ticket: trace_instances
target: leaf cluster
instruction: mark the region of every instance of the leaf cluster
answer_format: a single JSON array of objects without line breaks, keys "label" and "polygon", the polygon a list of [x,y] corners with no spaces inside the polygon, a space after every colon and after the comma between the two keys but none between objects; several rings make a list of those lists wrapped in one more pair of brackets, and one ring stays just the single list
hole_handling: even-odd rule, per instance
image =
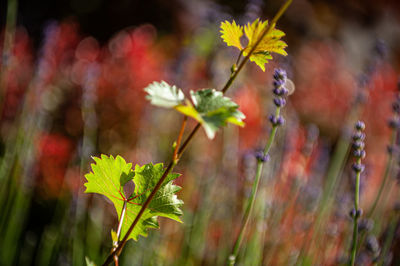
[{"label": "leaf cluster", "polygon": [[144,89],[148,93],[147,98],[154,105],[162,107],[170,108],[172,107],[179,112],[196,120],[201,123],[209,139],[213,139],[218,129],[224,126],[228,123],[234,124],[240,126],[244,126],[243,120],[245,117],[243,113],[238,110],[238,105],[229,98],[223,95],[223,93],[214,89],[203,89],[196,91],[190,91],[191,100],[185,99],[182,91],[175,86],[171,86],[164,81],[160,82],[154,82]]}]

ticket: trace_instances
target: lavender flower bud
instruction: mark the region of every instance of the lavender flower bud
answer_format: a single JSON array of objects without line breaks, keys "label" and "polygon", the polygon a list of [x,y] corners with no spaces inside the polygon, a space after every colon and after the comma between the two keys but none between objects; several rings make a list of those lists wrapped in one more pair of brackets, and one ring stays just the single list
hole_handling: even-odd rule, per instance
[{"label": "lavender flower bud", "polygon": [[361,140],[361,141],[365,139],[365,134],[359,131],[357,131],[353,134],[352,139],[353,137],[353,141]]},{"label": "lavender flower bud", "polygon": [[352,143],[354,144],[352,145],[353,149],[358,150],[363,150],[365,146],[365,143],[363,141],[359,140],[356,141]]},{"label": "lavender flower bud", "polygon": [[366,154],[367,153],[363,150],[354,150],[353,153],[354,157],[363,159],[364,157],[365,159]]},{"label": "lavender flower bud", "polygon": [[400,126],[400,125],[399,121],[398,121],[394,119],[390,119],[388,123],[388,126],[393,129],[398,129]]},{"label": "lavender flower bud", "polygon": [[276,126],[283,125],[285,121],[283,117],[281,116],[275,117],[277,116],[271,115],[270,115],[269,119],[273,126]]},{"label": "lavender flower bud", "polygon": [[286,104],[286,100],[283,98],[277,97],[279,98],[274,98],[274,100],[273,100],[275,105],[278,107],[282,107]]},{"label": "lavender flower bud", "polygon": [[355,125],[355,129],[358,131],[362,131],[365,130],[365,123],[361,121],[357,121]]},{"label": "lavender flower bud", "polygon": [[364,171],[365,167],[363,164],[359,163],[354,163],[352,166],[353,170],[357,173],[360,173]]},{"label": "lavender flower bud", "polygon": [[284,80],[280,79],[278,80],[274,80],[273,83],[274,88],[278,88],[282,87],[282,86],[285,82]]},{"label": "lavender flower bud", "polygon": [[285,81],[287,77],[286,71],[282,69],[275,69],[274,74],[273,76],[275,80],[281,80]]},{"label": "lavender flower bud", "polygon": [[270,157],[269,154],[264,154],[264,152],[262,151],[256,151],[255,155],[257,160],[261,162],[265,162],[269,161]]}]

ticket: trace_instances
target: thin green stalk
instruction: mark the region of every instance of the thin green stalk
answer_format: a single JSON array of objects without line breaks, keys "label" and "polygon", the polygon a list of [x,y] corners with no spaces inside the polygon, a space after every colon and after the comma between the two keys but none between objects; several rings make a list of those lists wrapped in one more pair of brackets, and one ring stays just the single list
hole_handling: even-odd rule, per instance
[{"label": "thin green stalk", "polygon": [[389,251],[392,243],[395,236],[396,226],[398,223],[400,218],[398,213],[396,213],[392,218],[389,224],[389,227],[387,236],[382,247],[382,251],[380,256],[379,263],[381,265],[385,265],[385,263],[384,259],[386,258]]},{"label": "thin green stalk", "polygon": [[333,196],[339,185],[344,167],[350,151],[350,137],[348,133],[352,125],[361,112],[361,104],[356,101],[353,106],[354,106],[350,111],[342,133],[334,150],[331,162],[326,175],[326,184],[323,189],[322,198],[316,212],[316,216],[314,226],[311,227],[307,233],[299,255],[300,265],[304,264],[307,259],[307,256],[312,243],[317,242],[316,239],[320,237],[320,231],[325,222],[329,217],[328,213],[329,213],[335,201]]},{"label": "thin green stalk", "polygon": [[[358,220],[359,216],[358,212],[359,208],[359,197],[360,177],[361,173],[359,170],[356,175],[356,181],[354,199],[354,210],[355,210],[353,218],[353,235],[352,240],[351,257],[350,264],[348,265],[354,266],[357,251],[357,247],[358,227]],[[361,164],[361,158],[357,158],[357,164]]]},{"label": "thin green stalk", "polygon": [[[115,254],[120,254],[127,241],[130,234],[143,214],[145,210],[150,203],[156,193],[159,189],[166,178],[170,172],[178,162],[179,158],[181,157],[187,146],[191,141],[200,127],[200,122],[195,127],[182,145],[178,150],[177,159],[172,158],[171,162],[168,165],[159,181],[157,183],[141,208],[135,219],[129,228],[126,234],[114,252],[109,255],[103,265],[103,266],[108,265],[111,263]],[[275,16],[252,48],[247,55],[242,61],[239,65],[237,69],[234,70],[225,85],[221,90],[224,95],[228,90],[239,73],[243,68],[245,64],[248,60],[264,37],[272,30],[276,23],[290,5],[293,0],[287,0],[279,10]]]},{"label": "thin green stalk", "polygon": [[[228,259],[228,265],[234,265],[240,248],[250,215],[253,208],[262,172],[263,167],[263,163],[260,159],[257,164],[257,169],[255,178],[250,196],[247,202],[246,208],[243,217],[241,226],[237,240],[236,240],[231,254]],[[273,141],[274,141],[277,130],[277,125],[273,125],[270,135],[263,151],[263,156],[266,156],[269,152],[272,146]],[[280,108],[277,106],[276,113],[276,117],[279,117],[280,112]]]}]

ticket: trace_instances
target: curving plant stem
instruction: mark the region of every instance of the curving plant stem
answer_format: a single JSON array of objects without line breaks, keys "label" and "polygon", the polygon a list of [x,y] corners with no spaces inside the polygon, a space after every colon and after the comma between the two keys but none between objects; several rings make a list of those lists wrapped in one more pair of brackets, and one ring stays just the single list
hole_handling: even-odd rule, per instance
[{"label": "curving plant stem", "polygon": [[[247,204],[243,217],[241,226],[237,240],[236,240],[231,254],[228,259],[228,265],[234,266],[236,260],[240,247],[249,219],[252,210],[254,205],[257,191],[262,173],[264,161],[258,160],[256,174],[251,193],[249,198]],[[268,155],[271,148],[277,132],[278,125],[273,125],[272,129],[267,142],[264,148],[262,156],[264,157]],[[275,115],[279,118],[280,113],[280,109],[281,108],[277,107]]]},{"label": "curving plant stem", "polygon": [[[198,122],[181,146],[177,143],[178,151],[175,156],[170,162],[164,172],[162,176],[158,182],[155,186],[143,205],[140,210],[124,237],[114,251],[111,252],[103,264],[103,266],[108,265],[112,262],[115,255],[119,256],[128,239],[129,236],[140,219],[144,212],[170,172],[178,162],[183,153],[201,126]],[[250,51],[247,56],[243,58],[238,67],[233,70],[228,80],[224,86],[221,90],[224,94],[230,87],[235,79],[257,47],[264,37],[272,30],[276,23],[290,5],[293,0],[286,0],[286,1],[279,10]]]}]

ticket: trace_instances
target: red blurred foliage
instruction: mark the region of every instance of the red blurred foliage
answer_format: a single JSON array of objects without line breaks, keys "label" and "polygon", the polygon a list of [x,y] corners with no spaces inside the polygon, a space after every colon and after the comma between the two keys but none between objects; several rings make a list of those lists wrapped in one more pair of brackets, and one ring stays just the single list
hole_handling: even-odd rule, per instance
[{"label": "red blurred foliage", "polygon": [[355,90],[354,82],[343,59],[343,52],[340,45],[330,42],[307,42],[300,50],[295,59],[297,72],[299,76],[295,78],[296,92],[290,97],[299,115],[310,122],[316,123],[323,131],[337,133],[342,126],[343,121],[349,109]]},{"label": "red blurred foliage", "polygon": [[[257,144],[261,129],[263,115],[260,100],[260,94],[255,88],[249,85],[239,90],[235,97],[235,102],[240,106],[239,110],[244,113],[246,117],[245,122],[246,123],[245,127],[240,129],[240,148],[245,150],[248,149],[252,149]],[[264,121],[268,121],[265,118]]]},{"label": "red blurred foliage", "polygon": [[102,48],[101,61],[101,75],[99,79],[98,92],[98,110],[100,125],[100,136],[106,145],[99,148],[104,152],[105,149],[110,149],[112,144],[119,141],[124,140],[125,145],[131,145],[135,142],[137,129],[140,125],[140,119],[145,102],[143,88],[155,80],[160,80],[165,78],[165,70],[164,57],[162,53],[154,44],[155,36],[155,29],[151,26],[146,25],[132,30],[126,30],[119,33],[111,40],[107,48]]},{"label": "red blurred foliage", "polygon": [[[23,28],[18,28],[15,33],[15,43],[12,49],[11,54],[7,55],[7,61],[2,60],[0,65],[2,70],[1,85],[4,95],[4,99],[2,104],[1,117],[0,122],[11,121],[15,118],[20,106],[27,87],[31,79],[33,68],[32,60],[33,62],[31,43],[29,37]],[[0,41],[2,45],[4,43],[3,36]],[[1,47],[1,51],[3,51],[3,47]]]},{"label": "red blurred foliage", "polygon": [[37,176],[38,174],[37,185],[39,190],[44,197],[57,197],[59,194],[63,184],[66,171],[74,150],[73,142],[66,137],[59,134],[48,134],[44,133],[39,138],[37,142]]}]

